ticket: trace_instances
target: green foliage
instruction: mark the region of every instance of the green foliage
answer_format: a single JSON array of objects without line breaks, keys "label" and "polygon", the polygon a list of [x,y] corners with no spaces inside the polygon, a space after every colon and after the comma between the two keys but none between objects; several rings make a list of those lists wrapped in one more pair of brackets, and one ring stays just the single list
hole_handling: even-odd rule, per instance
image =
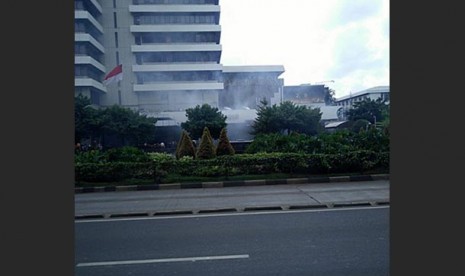
[{"label": "green foliage", "polygon": [[137,163],[135,162],[112,162],[108,163],[79,163],[75,164],[75,180],[78,182],[82,181],[91,182],[112,182],[121,181],[127,179],[153,179],[154,175],[154,167],[152,162]]},{"label": "green foliage", "polygon": [[200,144],[198,148],[197,153],[196,155],[198,159],[210,159],[216,157],[215,146],[209,130],[208,127],[204,127],[203,133],[202,135]]},{"label": "green foliage", "polygon": [[390,141],[389,134],[382,129],[378,129],[373,127],[371,127],[355,136],[355,139],[353,140],[355,148],[366,150],[378,152],[388,152],[390,149]]},{"label": "green foliage", "polygon": [[176,158],[170,154],[165,153],[153,152],[152,153],[148,153],[148,155],[153,162],[154,166],[154,179],[155,183],[160,183],[162,179],[168,175],[168,172],[172,166],[174,166]]},{"label": "green foliage", "polygon": [[310,136],[303,134],[294,133],[290,135],[274,134],[263,134],[257,135],[252,143],[246,148],[245,153],[274,152],[297,153],[322,154],[336,154],[362,150],[368,150],[378,152],[382,152],[389,151],[389,146],[390,140],[385,131],[374,128],[369,128],[369,130],[359,133],[355,133],[348,130],[341,130],[331,133],[321,133],[316,136]]},{"label": "green foliage", "polygon": [[154,134],[156,119],[147,117],[146,115],[141,115],[133,110],[116,105],[107,108],[102,111],[102,118],[103,124],[102,129],[105,134],[111,134],[119,136],[122,144],[138,145],[151,140]]},{"label": "green foliage", "polygon": [[147,154],[150,159],[156,163],[159,163],[173,161],[175,160],[175,156],[174,158],[173,155],[163,152],[149,152]]},{"label": "green foliage", "polygon": [[81,95],[75,96],[75,142],[77,143],[84,139],[97,140],[105,147],[102,137],[105,135],[116,135],[120,140],[122,145],[130,145],[135,146],[147,141],[151,141],[154,135],[156,119],[147,117],[146,115],[142,115],[130,109],[115,105],[107,108],[103,108],[99,109],[92,106],[89,98]]},{"label": "green foliage", "polygon": [[88,138],[99,137],[102,124],[100,116],[100,111],[92,106],[89,98],[80,94],[75,97],[74,104],[74,114],[75,134],[74,132],[75,139],[75,143],[79,143],[83,139]]},{"label": "green foliage", "polygon": [[389,152],[377,152],[365,150],[360,150],[343,153],[333,154],[278,153],[268,153],[225,155],[212,159],[195,160],[189,156],[184,156],[178,160],[167,156],[154,156],[155,160],[143,163],[137,162],[78,163],[75,167],[76,181],[102,182],[121,181],[127,179],[154,179],[157,183],[161,183],[165,177],[172,175],[187,176],[197,176],[201,177],[212,176],[219,177],[224,176],[284,173],[314,175],[349,173],[384,172],[389,171]]},{"label": "green foliage", "polygon": [[347,130],[341,130],[331,133],[323,133],[318,135],[317,139],[318,143],[318,148],[314,151],[322,154],[334,154],[345,153],[358,150],[354,145],[354,141],[356,138],[355,134]]},{"label": "green foliage", "polygon": [[97,163],[120,162],[150,162],[152,159],[147,153],[137,148],[129,146],[117,148],[110,149],[106,151],[96,150],[84,151],[75,153],[75,163]]},{"label": "green foliage", "polygon": [[223,128],[220,133],[220,135],[217,147],[216,148],[216,154],[217,156],[228,155],[233,155],[235,154],[235,150],[234,149],[230,143],[229,139],[227,135],[227,129],[225,128]]},{"label": "green foliage", "polygon": [[197,140],[203,133],[204,128],[207,127],[210,131],[213,138],[217,139],[219,135],[222,128],[226,127],[226,121],[227,117],[221,113],[218,109],[207,104],[203,104],[202,106],[198,105],[194,108],[186,109],[186,113],[187,121],[182,123],[181,122],[181,127],[189,133],[193,139]]},{"label": "green foliage", "polygon": [[182,157],[189,156],[193,158],[194,159],[196,158],[196,154],[194,146],[191,138],[187,132],[188,131],[183,130],[181,134],[181,137],[178,143],[176,151],[176,157],[177,159],[181,159]]},{"label": "green foliage", "polygon": [[351,130],[352,131],[356,133],[362,132],[368,129],[371,125],[371,124],[368,120],[364,119],[359,119],[355,121],[354,121],[351,126],[350,128]]},{"label": "green foliage", "polygon": [[389,163],[385,161],[389,159],[389,153],[379,153],[371,151],[355,151],[339,154],[315,154],[293,153],[270,153],[244,154],[220,156],[214,159],[204,160],[190,160],[186,161],[181,165],[176,164],[173,168],[171,172],[186,176],[217,176],[249,174],[291,173],[315,175],[334,173],[361,173],[374,170],[385,171],[389,169]]},{"label": "green foliage", "polygon": [[126,147],[116,148],[110,149],[105,152],[105,154],[107,162],[150,162],[151,160],[150,156],[145,152],[135,147],[129,146],[124,146]]},{"label": "green foliage", "polygon": [[319,146],[315,137],[297,133],[293,133],[290,135],[284,135],[276,133],[270,134],[261,134],[257,135],[251,144],[246,148],[245,153],[272,152],[293,152],[312,153],[316,151]]},{"label": "green foliage", "polygon": [[97,150],[88,150],[90,151],[77,152],[75,153],[75,157],[74,162],[77,163],[102,163],[107,162],[107,158],[103,151]]},{"label": "green foliage", "polygon": [[289,134],[293,132],[304,133],[310,135],[314,135],[318,133],[321,128],[320,123],[322,113],[321,113],[319,108],[313,108],[305,106],[298,106],[288,100],[279,105],[267,106],[267,102],[264,102],[258,107],[257,116],[252,126],[253,129],[252,134],[256,135],[270,133],[282,133]]},{"label": "green foliage", "polygon": [[176,159],[179,159],[180,158],[179,153],[180,148],[181,150],[181,146],[185,137],[186,137],[186,131],[183,130],[181,133],[181,137],[180,135],[179,140],[177,144],[176,145],[176,150],[174,154],[174,157],[175,155]]},{"label": "green foliage", "polygon": [[181,133],[179,140],[176,147],[175,154],[176,159],[179,159],[180,158],[179,154],[179,150],[180,150],[186,135],[186,132],[183,130]]},{"label": "green foliage", "polygon": [[381,100],[381,98],[375,99],[377,100],[366,99],[354,103],[352,108],[345,112],[347,116],[350,121],[356,121],[362,119],[366,120],[373,124],[376,122],[374,121],[380,122],[384,120],[385,118],[389,116],[389,106],[385,104],[385,101]]}]

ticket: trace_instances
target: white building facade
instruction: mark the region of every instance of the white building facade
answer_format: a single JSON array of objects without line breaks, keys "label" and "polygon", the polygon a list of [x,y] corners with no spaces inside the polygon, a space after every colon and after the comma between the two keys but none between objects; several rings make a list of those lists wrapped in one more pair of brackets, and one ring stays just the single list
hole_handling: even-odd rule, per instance
[{"label": "white building facade", "polygon": [[[218,94],[223,90],[220,39],[221,28],[219,24],[220,8],[217,0],[75,0],[75,94],[83,94],[90,97],[93,103],[102,106],[110,106],[115,104],[145,112],[178,111],[205,103],[218,107]],[[104,75],[120,64],[123,68],[123,78],[120,82],[111,84],[105,87],[102,83]]]}]

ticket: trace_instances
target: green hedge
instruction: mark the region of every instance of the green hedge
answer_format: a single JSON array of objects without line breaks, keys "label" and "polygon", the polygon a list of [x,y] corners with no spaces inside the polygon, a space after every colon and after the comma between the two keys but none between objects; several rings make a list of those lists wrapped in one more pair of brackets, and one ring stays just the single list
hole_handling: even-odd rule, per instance
[{"label": "green hedge", "polygon": [[151,162],[121,162],[77,163],[75,167],[75,181],[98,182],[114,182],[129,179],[152,179],[158,183],[162,182],[163,178],[169,175],[210,177],[244,175],[250,175],[279,173],[315,175],[349,173],[363,173],[373,171],[389,171],[389,152],[378,152],[362,150],[353,152],[334,154],[274,153],[240,154],[222,156],[212,159],[199,160],[186,156],[178,160],[173,156],[162,153],[150,154]]},{"label": "green hedge", "polygon": [[106,163],[79,163],[75,164],[75,181],[80,182],[80,181],[91,182],[114,182],[129,179],[153,179],[155,175],[155,167],[153,162],[136,163],[134,162],[108,162]]}]

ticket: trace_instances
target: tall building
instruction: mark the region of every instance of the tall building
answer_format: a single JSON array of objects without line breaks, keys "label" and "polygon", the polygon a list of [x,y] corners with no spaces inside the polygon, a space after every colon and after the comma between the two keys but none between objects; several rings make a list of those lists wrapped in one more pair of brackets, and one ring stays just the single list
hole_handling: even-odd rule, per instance
[{"label": "tall building", "polygon": [[103,40],[104,34],[104,29],[102,23],[102,13],[103,9],[97,0],[76,0],[75,3],[75,95],[82,94],[90,98],[93,104],[100,105],[100,100],[107,92],[106,87],[102,84],[102,80],[107,69],[105,65],[105,55],[106,51]]},{"label": "tall building", "polygon": [[[284,80],[278,78],[284,71],[284,67],[280,65],[238,66],[222,66],[221,61],[222,47],[220,43],[221,33],[219,0],[75,0],[75,95],[82,94],[89,97],[94,105],[104,107],[119,105],[159,119],[157,126],[178,127],[185,118],[185,110],[205,103],[218,108],[229,115],[227,124],[250,124],[251,117],[255,115],[255,109],[264,97],[270,104],[279,104],[282,100]],[[105,75],[118,65],[122,65],[123,79],[104,86],[103,81]]]},{"label": "tall building", "polygon": [[[81,93],[92,97],[93,103],[105,106],[116,104],[142,111],[152,112],[184,110],[197,104],[207,103],[213,106],[218,106],[218,93],[223,90],[220,39],[221,28],[219,24],[220,8],[217,0],[75,0],[75,44],[77,49],[75,58],[76,70],[76,94]],[[101,82],[105,74],[119,64],[123,66],[123,80],[104,87]]]},{"label": "tall building", "polygon": [[[220,10],[217,0],[138,0],[129,5],[130,21],[129,31],[123,33],[129,41],[133,38],[133,42],[123,55],[132,59],[134,101],[140,109],[148,112],[185,110],[198,104],[206,103],[212,106],[218,107],[218,94],[223,88],[221,77],[222,66],[220,62],[221,54],[220,35],[221,29],[219,24]],[[121,27],[126,30],[126,25]]]}]

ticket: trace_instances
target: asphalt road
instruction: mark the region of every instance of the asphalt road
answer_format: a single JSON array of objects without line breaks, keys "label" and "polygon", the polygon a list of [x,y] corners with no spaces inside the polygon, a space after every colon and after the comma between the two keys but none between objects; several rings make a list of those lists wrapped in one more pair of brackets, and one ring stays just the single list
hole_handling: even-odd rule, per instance
[{"label": "asphalt road", "polygon": [[76,220],[75,225],[75,275],[98,276],[113,275],[200,275],[204,276],[215,275],[311,275],[378,276],[389,275],[389,206],[288,211],[177,216],[96,220]]}]

